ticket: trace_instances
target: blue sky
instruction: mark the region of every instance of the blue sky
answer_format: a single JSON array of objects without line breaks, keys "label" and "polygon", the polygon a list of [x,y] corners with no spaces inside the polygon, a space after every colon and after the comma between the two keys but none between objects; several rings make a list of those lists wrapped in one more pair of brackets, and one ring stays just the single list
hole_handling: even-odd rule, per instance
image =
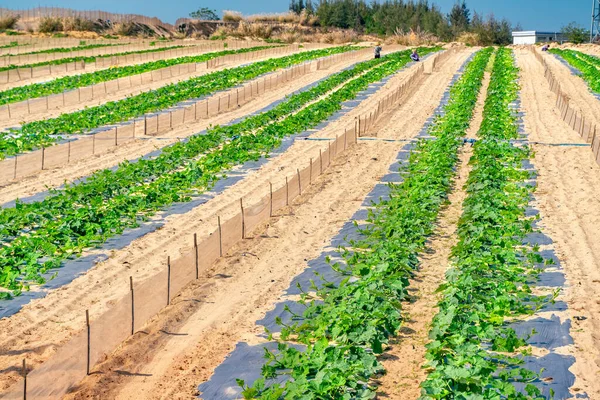
[{"label": "blue sky", "polygon": [[[37,0],[1,0],[2,6],[10,8],[26,8],[40,6],[65,7],[90,10],[99,9],[105,11],[125,13],[135,13],[158,17],[167,22],[174,22],[179,16],[186,16],[191,11],[203,6],[215,9],[219,12],[224,9],[238,10],[246,14],[287,11],[289,0],[226,0],[214,1],[177,0],[173,1],[163,0],[55,0],[48,2]],[[525,30],[558,30],[568,22],[575,21],[587,27],[590,23],[591,9],[591,0],[467,0],[468,6],[473,10],[486,14],[493,12],[497,17],[506,17],[514,23],[520,22]],[[433,0],[447,13],[456,0]]]}]

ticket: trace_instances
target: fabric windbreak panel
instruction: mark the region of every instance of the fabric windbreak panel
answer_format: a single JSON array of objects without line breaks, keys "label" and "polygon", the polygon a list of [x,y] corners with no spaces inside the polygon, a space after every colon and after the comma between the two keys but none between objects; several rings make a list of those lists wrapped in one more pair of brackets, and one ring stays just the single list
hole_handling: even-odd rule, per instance
[{"label": "fabric windbreak panel", "polygon": [[301,170],[300,171],[300,184],[302,192],[303,193],[305,192],[304,191],[308,189],[311,184],[311,166],[307,166]]},{"label": "fabric windbreak panel", "polygon": [[116,146],[117,140],[117,128],[111,128],[111,129],[95,134],[95,153],[106,151],[104,150],[110,149]]},{"label": "fabric windbreak panel", "polygon": [[120,126],[118,127],[117,136],[117,145],[131,140],[134,138],[135,122],[131,122],[133,123],[128,123]]},{"label": "fabric windbreak panel", "polygon": [[[77,335],[59,349],[56,354],[47,361],[32,371],[27,376],[27,393],[26,398],[29,400],[35,400],[60,399],[68,390],[72,388],[72,383],[81,381],[86,375],[87,371],[87,331],[84,331]],[[21,400],[25,398],[23,391],[24,387],[22,378],[16,383],[0,395],[0,399]]]},{"label": "fabric windbreak panel", "polygon": [[153,115],[151,116],[147,116],[146,119],[146,135],[156,135],[158,132],[158,117],[157,115]]},{"label": "fabric windbreak panel", "polygon": [[167,299],[168,291],[167,286],[168,276],[167,269],[165,268],[155,275],[148,279],[143,281],[138,285],[134,280],[134,325],[135,331],[140,329],[154,316],[167,305]]},{"label": "fabric windbreak panel", "polygon": [[170,296],[171,300],[176,297],[183,288],[190,282],[196,279],[196,252],[194,248],[183,256],[175,260],[171,260],[171,274],[170,272],[171,283]]},{"label": "fabric windbreak panel", "polygon": [[322,160],[320,156],[312,160],[311,177],[310,175],[311,181],[312,182],[313,182],[320,176],[321,172],[321,166]]},{"label": "fabric windbreak panel", "polygon": [[[77,140],[70,142],[70,161],[76,161],[90,156],[94,154],[95,141],[95,137],[84,137]],[[69,146],[69,144],[66,145]]]},{"label": "fabric windbreak panel", "polygon": [[13,180],[15,172],[15,164],[16,158],[13,158],[0,161],[0,187],[4,185]]},{"label": "fabric windbreak panel", "polygon": [[44,160],[44,169],[51,169],[63,165],[67,162],[68,156],[68,145],[63,144],[49,147],[45,149]]},{"label": "fabric windbreak panel", "polygon": [[42,157],[42,151],[37,151],[35,152],[18,155],[17,160],[17,164],[16,177],[18,178],[26,176],[38,171],[41,169]]},{"label": "fabric windbreak panel", "polygon": [[300,194],[299,180],[297,175],[294,175],[294,176],[288,179],[288,203],[291,204],[294,199]]},{"label": "fabric windbreak panel", "polygon": [[330,147],[328,145],[328,148],[323,151],[322,151],[321,155],[322,161],[322,167],[324,171],[331,163],[330,151]]},{"label": "fabric windbreak panel", "polygon": [[219,231],[217,230],[208,237],[198,244],[199,276],[206,276],[209,270],[212,265],[220,256],[220,244]]},{"label": "fabric windbreak panel", "polygon": [[273,191],[273,205],[272,205],[274,213],[287,205],[287,189],[285,185],[280,188],[276,190]]},{"label": "fabric windbreak panel", "polygon": [[259,225],[265,221],[270,217],[271,207],[270,194],[267,194],[256,204],[250,207],[244,209],[245,232],[247,236]]},{"label": "fabric windbreak panel", "polygon": [[[131,335],[132,327],[132,315],[131,296],[128,295],[122,298],[115,304],[90,324],[90,366],[93,366],[102,360],[126,339]],[[85,352],[81,354],[85,359]],[[123,285],[127,285],[127,282],[122,282]],[[92,320],[95,317],[91,316]]]},{"label": "fabric windbreak panel", "polygon": [[222,250],[224,254],[233,246],[242,239],[242,217],[241,212],[226,222],[222,223],[221,229],[222,239]]}]

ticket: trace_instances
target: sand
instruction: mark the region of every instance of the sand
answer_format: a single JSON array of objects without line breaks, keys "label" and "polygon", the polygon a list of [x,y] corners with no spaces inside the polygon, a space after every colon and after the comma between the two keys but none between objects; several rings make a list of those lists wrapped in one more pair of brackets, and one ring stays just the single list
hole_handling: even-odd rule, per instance
[{"label": "sand", "polygon": [[[82,159],[59,168],[41,171],[34,175],[8,184],[0,188],[0,204],[20,198],[29,196],[46,190],[46,187],[57,188],[65,182],[70,182],[89,175],[98,170],[112,167],[125,160],[134,159],[155,150],[176,142],[180,138],[186,137],[218,124],[225,124],[236,119],[255,112],[317,80],[321,79],[363,59],[362,56],[337,63],[328,69],[313,72],[283,84],[279,87],[268,91],[259,97],[252,99],[246,104],[233,111],[195,122],[185,124],[178,128],[155,137],[145,137],[139,140],[127,142],[118,147],[97,154],[92,157]],[[220,92],[217,97],[224,96]]]},{"label": "sand", "polygon": [[[571,319],[571,333],[575,344],[560,350],[564,353],[573,355],[577,360],[570,370],[577,376],[572,391],[576,393],[585,390],[591,399],[600,398],[600,383],[597,378],[600,371],[600,305],[597,294],[600,289],[600,243],[597,239],[600,229],[600,167],[595,163],[590,147],[554,147],[534,145],[535,155],[534,163],[539,173],[537,197],[545,233],[554,240],[556,251],[566,273],[567,284],[560,298],[568,303],[567,313]],[[561,143],[582,143],[580,137],[561,120],[554,105],[555,98],[540,72],[541,67],[533,55],[525,51],[517,51],[517,62],[522,71],[522,106],[525,113],[524,120],[530,141]],[[566,80],[579,81],[576,76],[564,76],[563,85],[566,89],[575,84]],[[598,99],[589,100],[589,104],[582,104],[574,99],[571,104],[576,103],[582,107],[597,107]],[[574,316],[585,317],[585,320],[575,320]],[[584,112],[585,118],[593,116]]]},{"label": "sand", "polygon": [[[466,145],[460,149],[460,159],[453,189],[449,196],[449,205],[441,211],[436,230],[428,242],[426,250],[420,257],[420,266],[409,286],[410,301],[402,306],[406,319],[397,337],[390,340],[390,348],[382,355],[381,360],[387,373],[376,381],[379,385],[378,395],[384,398],[399,399],[417,399],[420,395],[420,383],[426,378],[425,361],[426,345],[429,341],[428,336],[432,320],[438,311],[437,305],[440,295],[434,292],[445,280],[445,273],[449,265],[449,258],[452,247],[459,241],[456,234],[458,221],[462,213],[462,204],[466,196],[464,187],[471,168],[468,163],[472,154],[472,146]],[[491,75],[486,72],[469,130],[467,132],[466,138],[475,138],[483,118],[482,114]]]},{"label": "sand", "polygon": [[[211,376],[212,372],[240,339],[255,343],[258,329],[255,324],[278,300],[294,276],[306,268],[306,261],[319,255],[330,239],[360,206],[364,198],[387,171],[403,144],[398,142],[369,141],[359,143],[338,160],[292,207],[253,234],[254,239],[245,241],[214,265],[210,275],[188,286],[173,306],[167,308],[147,326],[146,333],[137,335],[113,355],[68,398],[107,398],[128,399],[189,398],[195,394],[197,385]],[[422,81],[380,128],[380,137],[410,138],[416,136],[426,120],[437,105],[450,79],[472,50],[466,50],[450,57],[435,74],[423,77]],[[206,210],[195,210],[172,222],[192,224],[200,230],[204,224],[196,222],[204,215],[222,212],[237,211],[237,192],[244,187],[248,194],[253,188],[265,190],[269,181],[287,171],[301,160],[306,163],[314,150],[314,142],[297,142],[285,154],[273,160],[259,171],[206,205]],[[333,135],[366,106],[361,104],[357,109],[319,133],[324,137]],[[398,76],[381,92],[366,101],[371,105],[403,81]],[[180,242],[163,243],[163,248],[176,249],[187,236],[172,236]]]}]

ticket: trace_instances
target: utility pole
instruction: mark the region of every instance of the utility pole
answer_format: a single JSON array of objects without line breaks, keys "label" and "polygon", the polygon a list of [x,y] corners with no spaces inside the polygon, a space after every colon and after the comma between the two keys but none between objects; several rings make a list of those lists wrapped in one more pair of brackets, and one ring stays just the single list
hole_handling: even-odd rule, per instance
[{"label": "utility pole", "polygon": [[590,43],[596,42],[599,38],[600,32],[600,0],[592,0],[592,17],[590,35]]}]

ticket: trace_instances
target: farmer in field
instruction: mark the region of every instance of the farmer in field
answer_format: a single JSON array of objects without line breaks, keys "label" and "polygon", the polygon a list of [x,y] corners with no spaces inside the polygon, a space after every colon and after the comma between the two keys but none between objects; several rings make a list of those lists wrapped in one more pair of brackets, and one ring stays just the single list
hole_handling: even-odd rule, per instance
[{"label": "farmer in field", "polygon": [[374,57],[375,59],[379,59],[381,56],[381,52],[382,48],[378,42],[374,50]]},{"label": "farmer in field", "polygon": [[550,46],[550,44],[545,44],[542,48],[541,50],[544,52],[547,52],[549,50]]},{"label": "farmer in field", "polygon": [[420,57],[419,56],[416,49],[414,49],[410,57],[411,57],[412,60],[416,62],[420,61]]}]

